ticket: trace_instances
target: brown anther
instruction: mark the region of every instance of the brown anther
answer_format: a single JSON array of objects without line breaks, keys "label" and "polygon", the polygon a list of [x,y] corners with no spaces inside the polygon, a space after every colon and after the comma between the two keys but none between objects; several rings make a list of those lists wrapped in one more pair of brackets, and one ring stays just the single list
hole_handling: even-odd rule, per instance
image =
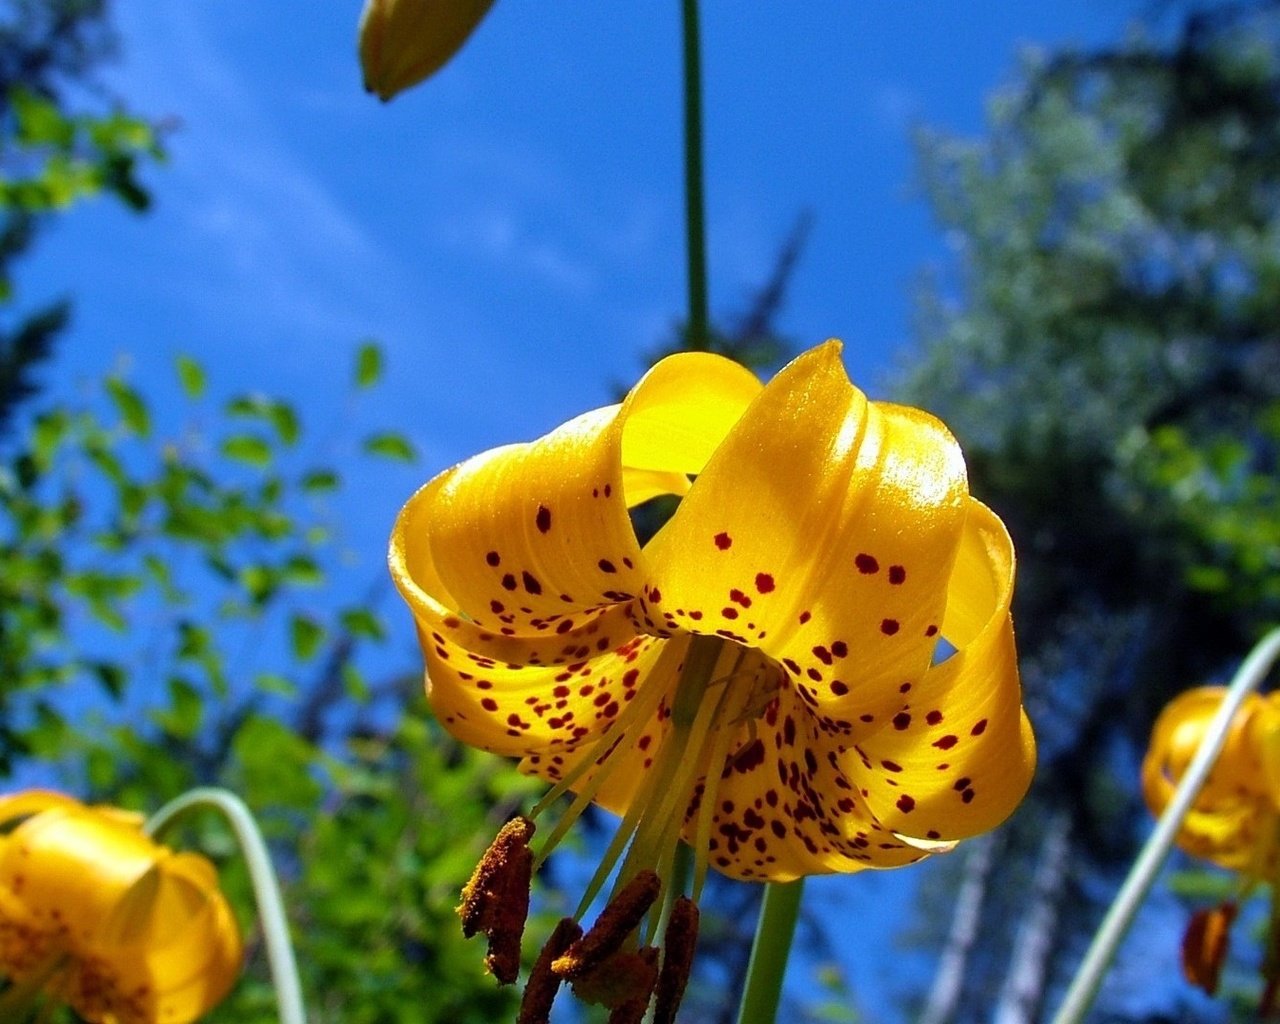
[{"label": "brown anther", "polygon": [[642,1024],[653,992],[657,976],[657,968],[658,950],[654,947],[646,947],[639,950],[637,955],[649,969],[649,979],[642,994],[622,1003],[612,1010],[606,1024]]},{"label": "brown anther", "polygon": [[532,969],[525,987],[516,1024],[548,1024],[550,1011],[562,980],[552,969],[552,962],[582,936],[582,928],[571,918],[565,917],[559,922],[541,951]]},{"label": "brown anther", "polygon": [[572,979],[581,978],[617,950],[626,938],[638,925],[658,897],[662,886],[657,874],[651,870],[643,870],[631,879],[603,910],[589,931],[552,964],[552,969],[563,978]]},{"label": "brown anther", "polygon": [[1237,905],[1232,902],[1225,902],[1219,906],[1194,913],[1184,934],[1182,945],[1182,966],[1185,979],[1211,995],[1215,994],[1227,952],[1229,939],[1228,931],[1237,914]]},{"label": "brown anther", "polygon": [[462,901],[457,910],[462,922],[464,935],[469,937],[482,930],[490,941],[486,965],[499,981],[506,984],[514,983],[519,972],[520,942],[528,912],[532,870],[532,855],[528,844],[535,830],[533,823],[524,817],[517,817],[505,824],[482,858],[462,892]]},{"label": "brown anther", "polygon": [[681,896],[675,901],[663,939],[663,959],[660,973],[657,981],[654,1024],[673,1024],[690,975],[699,926],[699,911],[696,904],[687,897]]},{"label": "brown anther", "polygon": [[644,947],[634,951],[624,950],[616,951],[572,983],[575,996],[583,1002],[606,1007],[611,1011],[609,1022],[641,1021],[648,1006],[658,975],[658,950],[654,947]]}]

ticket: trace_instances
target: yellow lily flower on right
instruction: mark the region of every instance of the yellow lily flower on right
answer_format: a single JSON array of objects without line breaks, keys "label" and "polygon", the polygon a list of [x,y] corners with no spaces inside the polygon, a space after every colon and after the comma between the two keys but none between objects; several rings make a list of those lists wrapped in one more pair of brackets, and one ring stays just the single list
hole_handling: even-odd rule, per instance
[{"label": "yellow lily flower on right", "polygon": [[[1275,877],[1280,846],[1280,808],[1277,804],[1276,754],[1269,751],[1280,741],[1280,707],[1269,697],[1251,693],[1237,712],[1215,765],[1182,824],[1176,844],[1186,852],[1256,881],[1270,881]],[[1201,743],[1226,694],[1225,687],[1209,686],[1185,691],[1168,704],[1157,719],[1142,767],[1143,794],[1153,815],[1161,815]]]},{"label": "yellow lily flower on right", "polygon": [[[1182,942],[1182,966],[1186,980],[1214,995],[1228,950],[1228,932],[1237,915],[1238,903],[1260,885],[1274,886],[1280,866],[1280,706],[1275,695],[1249,694],[1234,717],[1220,753],[1204,785],[1182,822],[1175,841],[1183,851],[1240,875],[1236,897],[1210,909],[1194,912]],[[1169,703],[1157,718],[1142,766],[1142,792],[1152,815],[1161,815],[1199,748],[1227,692],[1226,687],[1208,686],[1185,691]],[[1280,993],[1280,938],[1273,913],[1263,970],[1265,984],[1260,1005],[1263,1017],[1273,1011]]]}]

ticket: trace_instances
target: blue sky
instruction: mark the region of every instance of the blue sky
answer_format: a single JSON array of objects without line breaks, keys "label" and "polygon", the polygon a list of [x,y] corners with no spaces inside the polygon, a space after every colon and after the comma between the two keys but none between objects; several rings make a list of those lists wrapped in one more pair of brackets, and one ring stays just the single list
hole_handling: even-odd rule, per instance
[{"label": "blue sky", "polygon": [[[345,510],[347,541],[367,574],[377,571],[391,518],[411,489],[427,475],[484,447],[532,437],[611,397],[614,384],[635,380],[643,353],[665,337],[684,308],[678,5],[609,0],[500,0],[461,55],[434,80],[384,105],[363,93],[354,52],[359,3],[117,0],[123,54],[109,82],[141,114],[175,120],[168,167],[147,172],[156,208],[141,220],[102,202],[76,211],[46,236],[18,283],[27,303],[70,291],[76,300],[76,323],[61,352],[53,390],[68,393],[121,362],[151,396],[173,388],[173,357],[184,351],[205,360],[216,393],[256,389],[292,398],[321,430],[334,424],[353,441],[366,428],[395,426],[413,438],[424,460],[414,471],[379,468]],[[1012,82],[1021,48],[1095,44],[1121,37],[1132,7],[1095,0],[1035,4],[1020,0],[827,0],[749,5],[707,0],[703,14],[711,303],[717,315],[741,311],[802,208],[817,218],[782,317],[782,327],[804,345],[842,336],[853,380],[872,391],[910,341],[911,283],[924,268],[952,258],[914,185],[909,130],[915,123],[977,135],[991,91]],[[902,925],[903,883],[875,877],[836,901],[858,925],[847,937],[847,970],[872,1019],[891,1021],[896,963],[882,936]],[[350,415],[342,406],[354,345],[369,336],[385,345],[389,375],[375,402]]]}]

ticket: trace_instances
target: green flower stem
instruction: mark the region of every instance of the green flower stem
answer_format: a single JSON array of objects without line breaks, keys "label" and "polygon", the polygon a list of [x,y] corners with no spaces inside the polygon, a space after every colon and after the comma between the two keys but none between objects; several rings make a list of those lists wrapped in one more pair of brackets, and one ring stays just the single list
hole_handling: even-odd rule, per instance
[{"label": "green flower stem", "polygon": [[803,889],[803,878],[787,883],[771,883],[766,886],[748,968],[746,983],[737,1019],[739,1024],[771,1024],[775,1019],[780,999],[782,985],[799,911]]},{"label": "green flower stem", "polygon": [[1169,852],[1183,820],[1204,784],[1223,745],[1232,720],[1248,695],[1261,685],[1280,653],[1280,629],[1273,629],[1254,647],[1239,668],[1216,715],[1174,794],[1107,913],[1054,1019],[1053,1024],[1077,1024],[1089,1009],[1119,945]]},{"label": "green flower stem", "polygon": [[230,826],[248,867],[257,907],[273,983],[276,992],[280,1024],[307,1024],[297,968],[280,890],[268,850],[252,813],[238,796],[224,789],[204,787],[191,790],[166,804],[145,823],[143,831],[157,839],[194,811],[209,808],[219,811]]},{"label": "green flower stem", "polygon": [[703,175],[702,105],[699,17],[697,0],[682,0],[684,91],[684,139],[688,291],[689,315],[685,348],[705,351],[710,345]]}]

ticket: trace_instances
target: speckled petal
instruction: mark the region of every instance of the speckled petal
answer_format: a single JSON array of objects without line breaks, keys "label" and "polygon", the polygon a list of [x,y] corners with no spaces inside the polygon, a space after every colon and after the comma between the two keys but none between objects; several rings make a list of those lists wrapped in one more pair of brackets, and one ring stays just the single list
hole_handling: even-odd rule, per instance
[{"label": "speckled petal", "polygon": [[[807,706],[791,689],[781,692],[752,730],[742,724],[730,748],[718,787],[708,863],[730,877],[758,881],[786,881],[807,875],[899,866],[921,860],[926,854],[905,844],[877,822],[845,770],[846,763]],[[685,826],[685,839],[693,839],[693,825]]]},{"label": "speckled petal", "polygon": [[929,665],[941,624],[950,572],[966,510],[967,486],[963,461],[954,439],[936,419],[916,410],[870,402],[848,382],[837,342],[829,342],[798,357],[769,383],[701,474],[675,515],[647,548],[654,574],[644,607],[650,628],[670,627],[723,636],[760,649],[786,667],[805,702],[851,724],[854,737],[874,731],[900,704],[898,687],[918,679]]},{"label": "speckled petal", "polygon": [[861,782],[875,816],[894,832],[922,840],[960,840],[1000,825],[1018,804],[1029,786],[1035,767],[1035,743],[1022,705],[1010,614],[1014,566],[1012,545],[1000,520],[986,507],[971,499],[959,554],[951,577],[943,629],[960,650],[928,671],[902,698],[901,708],[884,728],[858,745],[872,767]]},{"label": "speckled petal", "polygon": [[390,556],[393,577],[426,630],[436,628],[432,620],[453,614],[499,634],[532,635],[561,616],[627,600],[640,592],[646,580],[641,553],[628,517],[628,506],[653,496],[664,481],[677,494],[686,474],[697,473],[761,387],[753,375],[730,361],[704,353],[686,353],[663,360],[644,377],[621,405],[589,412],[536,441],[492,450],[447,471],[420,490],[403,509],[393,534]]},{"label": "speckled petal", "polygon": [[126,890],[155,864],[161,851],[137,830],[94,813],[81,805],[70,808],[55,807],[26,820],[12,832],[0,852],[0,887],[19,893],[25,906],[37,918],[65,921],[68,943],[75,952],[90,947],[96,934]]}]

